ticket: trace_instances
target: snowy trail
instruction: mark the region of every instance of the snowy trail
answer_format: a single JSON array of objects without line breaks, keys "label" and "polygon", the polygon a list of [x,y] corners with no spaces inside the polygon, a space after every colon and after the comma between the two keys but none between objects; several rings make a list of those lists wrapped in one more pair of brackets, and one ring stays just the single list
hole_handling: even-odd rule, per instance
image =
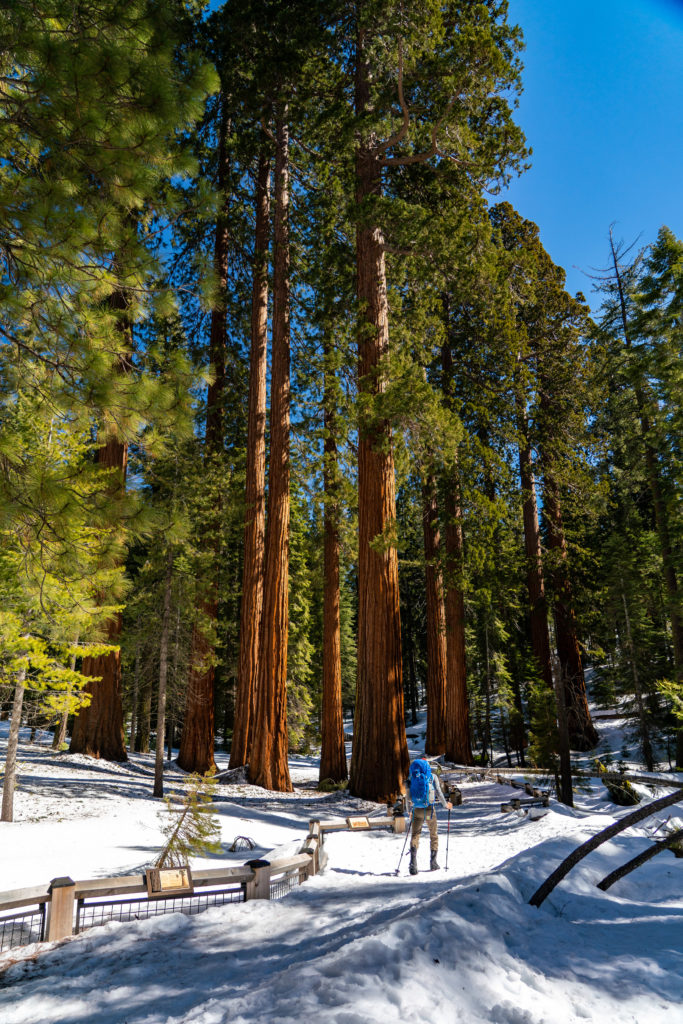
[{"label": "snowy trail", "polygon": [[[557,805],[539,821],[500,812],[500,803],[513,792],[490,782],[465,781],[463,805],[452,810],[448,871],[427,872],[428,842],[424,834],[418,855],[419,875],[407,875],[407,855],[395,876],[404,838],[387,832],[330,834],[327,839],[328,869],[283,899],[214,908],[192,919],[177,914],[127,925],[111,923],[56,946],[0,956],[0,983],[0,1021],[5,1024],[300,1024],[310,1018],[332,1024],[625,1024],[683,1024],[683,864],[665,853],[604,894],[594,887],[598,879],[646,845],[645,829],[632,830],[590,855],[537,911],[526,902],[539,883],[572,848],[628,810],[607,804],[602,787],[578,794],[576,811]],[[20,885],[48,880],[57,862],[75,878],[109,874],[146,864],[159,843],[157,807],[143,781],[149,763],[107,766],[76,758],[56,758],[32,747],[24,762],[11,850],[0,832],[0,868]],[[244,785],[222,786],[216,808],[223,829],[223,855],[235,834],[252,834],[261,852],[305,835],[309,818],[385,811],[342,794],[320,794],[310,787],[317,768],[310,758],[292,761],[297,792],[280,796]],[[440,864],[445,864],[446,814],[440,811]]]}]

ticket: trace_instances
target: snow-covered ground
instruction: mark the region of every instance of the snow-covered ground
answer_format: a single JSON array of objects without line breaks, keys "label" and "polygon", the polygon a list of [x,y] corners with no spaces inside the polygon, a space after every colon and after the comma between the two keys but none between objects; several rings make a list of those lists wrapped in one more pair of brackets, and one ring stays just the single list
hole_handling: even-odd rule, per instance
[{"label": "snow-covered ground", "polygon": [[[609,1024],[683,1024],[683,862],[665,852],[603,894],[594,883],[648,845],[648,836],[669,812],[603,845],[570,873],[539,910],[527,904],[540,882],[575,846],[629,810],[609,804],[599,781],[577,792],[574,811],[555,803],[541,820],[500,812],[500,802],[520,793],[488,781],[462,781],[463,805],[454,809],[447,841],[445,812],[441,811],[440,871],[428,872],[428,836],[420,842],[418,876],[409,876],[403,838],[387,832],[329,834],[326,843],[328,869],[281,900],[221,907],[189,919],[178,914],[131,924],[112,923],[56,945],[35,946],[0,955],[0,1021],[4,1024],[296,1024],[310,1019],[339,1024],[575,1024],[594,1021]],[[0,889],[39,884],[66,873],[77,879],[139,871],[150,863],[160,846],[159,801],[151,800],[152,757],[137,755],[127,766],[53,753],[47,745],[22,743],[14,824],[0,824]],[[292,758],[293,794],[273,794],[245,785],[222,786],[215,808],[221,823],[224,850],[219,859],[239,862],[306,835],[309,818],[385,812],[385,807],[315,790],[316,759]],[[258,846],[251,854],[227,852],[236,835],[250,836]],[[217,857],[195,860],[196,867],[216,866]],[[604,734],[617,733],[619,723],[604,723]],[[0,762],[7,727],[0,724]],[[683,817],[683,798],[671,813]]]}]

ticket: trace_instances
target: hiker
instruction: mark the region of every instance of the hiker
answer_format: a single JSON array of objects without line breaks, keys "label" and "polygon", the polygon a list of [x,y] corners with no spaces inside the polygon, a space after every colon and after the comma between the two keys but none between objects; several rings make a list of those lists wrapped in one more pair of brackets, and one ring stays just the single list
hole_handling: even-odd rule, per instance
[{"label": "hiker", "polygon": [[417,874],[417,851],[423,823],[427,820],[430,836],[430,870],[438,870],[437,856],[438,848],[438,824],[434,802],[437,798],[444,808],[451,809],[453,804],[445,799],[438,777],[434,774],[428,761],[419,757],[411,763],[409,779],[403,784],[409,810],[411,805],[413,810],[410,849],[410,861],[409,870],[412,875]]}]

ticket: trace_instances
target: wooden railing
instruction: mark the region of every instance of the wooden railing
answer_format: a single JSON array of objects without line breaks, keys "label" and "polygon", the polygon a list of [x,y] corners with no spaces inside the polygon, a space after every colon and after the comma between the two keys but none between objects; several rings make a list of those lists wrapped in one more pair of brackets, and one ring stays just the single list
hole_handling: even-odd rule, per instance
[{"label": "wooden railing", "polygon": [[[405,831],[405,819],[401,816],[361,819],[353,818],[324,821],[314,819],[309,822],[309,832],[296,854],[269,860],[252,860],[241,865],[192,870],[192,892],[180,896],[171,894],[149,899],[146,874],[137,874],[75,881],[68,876],[53,879],[49,884],[18,889],[0,893],[0,940],[4,927],[21,932],[21,924],[15,924],[24,914],[11,915],[10,911],[33,907],[41,922],[39,938],[28,938],[28,942],[45,940],[51,942],[66,938],[83,929],[82,920],[91,920],[90,926],[118,918],[126,920],[179,910],[185,913],[198,913],[190,904],[206,897],[221,897],[215,903],[277,898],[322,870],[325,860],[323,841],[326,832],[390,827],[397,832]],[[26,944],[19,935],[19,941],[10,941],[7,948]],[[83,911],[99,909],[97,920]],[[113,909],[107,914],[106,906]]]}]

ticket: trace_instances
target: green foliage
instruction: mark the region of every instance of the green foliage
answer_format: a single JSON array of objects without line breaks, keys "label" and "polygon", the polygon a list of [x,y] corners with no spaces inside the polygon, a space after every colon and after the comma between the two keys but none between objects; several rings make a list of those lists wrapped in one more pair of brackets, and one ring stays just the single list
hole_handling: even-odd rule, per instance
[{"label": "green foliage", "polygon": [[539,680],[533,680],[529,687],[528,694],[530,721],[528,756],[532,766],[557,771],[559,764],[557,752],[559,745],[559,735],[557,723],[557,709],[554,691]]},{"label": "green foliage", "polygon": [[189,777],[185,791],[174,793],[165,798],[167,821],[161,828],[166,841],[154,864],[157,868],[176,867],[188,864],[191,858],[221,851],[220,834],[220,823],[211,809],[218,782],[208,773],[204,776],[195,773]]}]

